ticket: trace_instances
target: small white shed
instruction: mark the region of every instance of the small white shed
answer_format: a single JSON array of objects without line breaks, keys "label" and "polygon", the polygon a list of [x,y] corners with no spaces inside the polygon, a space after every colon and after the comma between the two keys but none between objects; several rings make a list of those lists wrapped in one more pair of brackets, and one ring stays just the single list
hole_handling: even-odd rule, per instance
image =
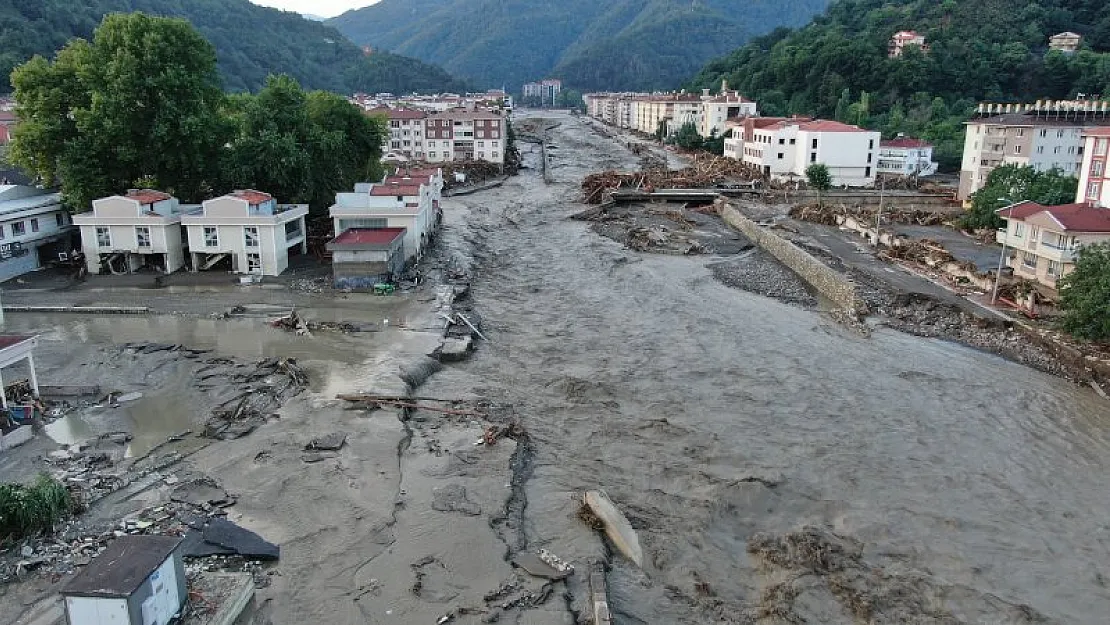
[{"label": "small white shed", "polygon": [[182,539],[172,536],[125,536],[117,539],[62,589],[67,625],[167,625],[180,610],[187,596],[186,581],[180,546]]}]

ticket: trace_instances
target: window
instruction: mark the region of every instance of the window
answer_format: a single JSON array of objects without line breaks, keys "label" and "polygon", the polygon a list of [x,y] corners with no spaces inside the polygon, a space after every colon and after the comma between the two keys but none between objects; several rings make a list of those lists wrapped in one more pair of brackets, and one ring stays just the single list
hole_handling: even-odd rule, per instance
[{"label": "window", "polygon": [[0,225],[0,240],[4,239],[5,235],[4,234],[4,229],[2,225]]},{"label": "window", "polygon": [[784,138],[780,138],[778,142],[780,146],[785,144],[785,140]]},{"label": "window", "polygon": [[244,228],[245,247],[250,248],[255,248],[259,247],[259,229],[255,226],[248,226]]},{"label": "window", "polygon": [[1091,182],[1088,187],[1087,194],[1088,199],[1097,199],[1099,195],[1100,187],[1100,182]]},{"label": "window", "polygon": [[218,247],[219,245],[218,229],[215,227],[204,227],[203,229],[204,247]]},{"label": "window", "polygon": [[246,253],[247,263],[247,273],[261,273],[262,268],[261,257],[260,253]]},{"label": "window", "polygon": [[493,153],[492,151],[492,158],[496,159],[499,158],[499,153],[498,151],[494,151]]},{"label": "window", "polygon": [[869,148],[867,149],[872,150],[874,147],[874,141],[873,139],[869,141]]},{"label": "window", "polygon": [[1096,155],[1102,155],[1106,154],[1107,148],[1107,139],[1101,138],[1096,139],[1094,149]]},{"label": "window", "polygon": [[1022,146],[1018,145],[1014,146],[1014,153],[1017,154],[1021,154],[1022,152]]},{"label": "window", "polygon": [[1024,223],[1020,221],[1014,221],[1014,236],[1017,238],[1021,238],[1024,233]]},{"label": "window", "polygon": [[1038,146],[1037,149],[1037,153],[1039,154],[1043,154],[1044,152],[1044,146]]},{"label": "window", "polygon": [[1019,128],[1016,133],[1017,137],[1024,137],[1025,128]]},{"label": "window", "polygon": [[390,126],[393,128],[399,128],[400,126],[400,122],[396,120],[394,120],[390,122]]},{"label": "window", "polygon": [[478,158],[484,159],[485,157],[485,153],[480,151],[479,153],[478,151]]},{"label": "window", "polygon": [[1069,154],[1075,154],[1075,146],[1069,146],[1068,151]]},{"label": "window", "polygon": [[432,151],[428,153],[429,158],[433,158],[433,159],[437,157],[437,152],[433,151]]},{"label": "window", "polygon": [[110,228],[106,227],[96,227],[96,234],[97,246],[102,248],[111,247],[111,237]]},{"label": "window", "polygon": [[1046,273],[1048,277],[1054,278],[1059,276],[1061,268],[1061,263],[1057,261],[1048,260],[1047,266]]},{"label": "window", "polygon": [[872,169],[871,167],[866,167],[865,170],[865,176],[866,178],[870,178]]},{"label": "window", "polygon": [[1063,138],[1065,134],[1064,130],[1059,130],[1058,133],[1057,137],[1059,138]]},{"label": "window", "polygon": [[151,235],[150,228],[145,226],[140,226],[135,228],[137,246],[141,248],[147,248],[151,247]]},{"label": "window", "polygon": [[1054,154],[1059,154],[1061,149],[1060,146],[1056,146],[1055,148],[1054,146]]},{"label": "window", "polygon": [[1025,268],[1035,270],[1037,266],[1038,257],[1034,254],[1030,252],[1023,252],[1022,259],[1022,263]]},{"label": "window", "polygon": [[1104,162],[1097,160],[1092,162],[1091,176],[1100,176],[1103,174],[1104,166]]},{"label": "window", "polygon": [[818,145],[818,139],[814,138],[812,141],[812,149],[817,149]]},{"label": "window", "polygon": [[476,143],[477,147],[481,148],[484,147],[484,142],[482,141],[477,141]]},{"label": "window", "polygon": [[17,236],[24,235],[26,231],[26,227],[24,222],[19,221],[17,222],[13,222],[11,226],[13,236]]},{"label": "window", "polygon": [[779,152],[777,156],[779,160],[782,160],[784,157],[784,153],[780,152]]},{"label": "window", "polygon": [[1040,132],[1040,136],[1043,137],[1047,137],[1047,131],[1046,129],[1042,129]]},{"label": "window", "polygon": [[39,232],[39,220],[36,218],[32,218],[31,220],[30,218],[31,231],[34,232]]},{"label": "window", "polygon": [[404,197],[402,195],[398,195],[397,194],[396,199],[398,202],[402,202],[404,201]]},{"label": "window", "polygon": [[789,141],[790,146],[791,145],[795,145],[796,144],[796,140],[795,138],[791,138]]},{"label": "window", "polygon": [[495,140],[494,141],[490,141],[490,147],[496,148],[499,147],[499,142]]},{"label": "window", "polygon": [[815,163],[816,161],[816,153],[811,153],[810,156],[810,161],[811,163]]},{"label": "window", "polygon": [[65,218],[64,214],[59,212],[55,214],[56,221],[57,227],[63,227],[65,224]]},{"label": "window", "polygon": [[872,153],[868,153],[867,158],[867,163],[871,163],[872,161],[872,157],[873,157]]}]

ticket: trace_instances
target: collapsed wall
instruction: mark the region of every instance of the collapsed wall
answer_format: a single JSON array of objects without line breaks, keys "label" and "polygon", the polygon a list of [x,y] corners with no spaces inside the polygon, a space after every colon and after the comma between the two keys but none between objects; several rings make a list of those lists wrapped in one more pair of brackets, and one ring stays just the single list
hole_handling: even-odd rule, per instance
[{"label": "collapsed wall", "polygon": [[720,215],[725,222],[742,233],[754,243],[771,254],[839,308],[854,316],[867,315],[868,306],[859,294],[856,284],[846,276],[829,267],[791,242],[763,227],[742,214],[739,210],[724,198],[718,198],[715,204]]}]

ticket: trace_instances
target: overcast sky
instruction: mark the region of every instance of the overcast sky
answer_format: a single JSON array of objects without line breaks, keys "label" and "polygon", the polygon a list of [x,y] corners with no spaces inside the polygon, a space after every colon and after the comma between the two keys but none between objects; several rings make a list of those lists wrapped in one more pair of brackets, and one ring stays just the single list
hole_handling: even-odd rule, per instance
[{"label": "overcast sky", "polygon": [[250,0],[256,4],[302,13],[311,14],[323,17],[332,17],[350,9],[358,8],[374,4],[380,0]]}]

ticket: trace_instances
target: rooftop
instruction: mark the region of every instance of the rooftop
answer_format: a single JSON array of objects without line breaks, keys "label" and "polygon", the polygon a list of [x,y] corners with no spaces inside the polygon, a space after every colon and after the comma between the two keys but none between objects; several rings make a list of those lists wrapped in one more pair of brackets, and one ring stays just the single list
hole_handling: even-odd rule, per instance
[{"label": "rooftop", "polygon": [[367,114],[385,114],[391,119],[423,119],[429,116],[426,112],[409,108],[392,108],[381,106],[367,110]]},{"label": "rooftop", "polygon": [[0,350],[5,349],[32,339],[34,338],[33,336],[21,335],[0,335]]},{"label": "rooftop", "polygon": [[[0,185],[0,213],[10,213],[44,207],[53,207],[61,204],[61,197],[59,193],[52,193],[35,188],[18,185]],[[13,198],[5,200],[5,196]]]},{"label": "rooftop", "polygon": [[355,228],[346,230],[329,243],[337,245],[357,245],[368,246],[379,245],[384,246],[389,244],[406,233],[406,228],[389,228],[371,229]]},{"label": "rooftop", "polygon": [[777,121],[777,123],[772,125],[777,128],[786,128],[792,126],[798,126],[799,130],[811,132],[873,132],[854,125],[845,124],[837,121],[825,120],[789,119]]},{"label": "rooftop", "polygon": [[167,193],[150,189],[131,189],[126,193],[125,197],[137,201],[141,204],[151,204],[166,200],[172,199],[171,195]]},{"label": "rooftop", "polygon": [[898,137],[894,139],[881,141],[880,145],[881,147],[904,148],[922,148],[933,147],[932,144],[919,139],[908,137]]},{"label": "rooftop", "polygon": [[247,189],[243,190],[235,190],[228,194],[230,196],[247,201],[250,205],[255,205],[267,202],[273,199],[273,196],[267,193],[251,189]]},{"label": "rooftop", "polygon": [[392,183],[386,183],[379,185],[374,185],[370,192],[370,196],[415,196],[420,194],[420,185],[407,185]]},{"label": "rooftop", "polygon": [[1098,233],[1110,233],[1110,209],[1095,207],[1089,204],[1082,203],[1053,206],[1046,206],[1030,201],[1025,201],[995,211],[1002,217],[1023,220],[1040,213],[1046,213],[1066,231]]},{"label": "rooftop", "polygon": [[149,536],[131,535],[117,538],[97,557],[70,581],[61,591],[62,595],[116,598],[127,598],[138,589],[151,573],[155,571],[174,551],[181,542],[181,538],[170,536]]}]

